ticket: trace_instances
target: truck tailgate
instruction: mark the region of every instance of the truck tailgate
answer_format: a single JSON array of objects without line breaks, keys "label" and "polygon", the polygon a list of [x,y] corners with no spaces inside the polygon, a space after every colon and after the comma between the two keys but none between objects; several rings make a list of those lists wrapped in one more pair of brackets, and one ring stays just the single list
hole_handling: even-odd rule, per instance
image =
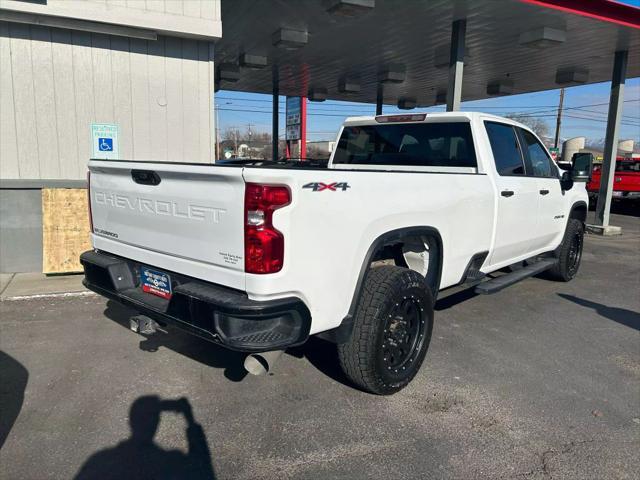
[{"label": "truck tailgate", "polygon": [[94,232],[93,241],[95,248],[187,275],[195,276],[235,288],[244,288],[244,182],[241,168],[204,165],[103,161],[93,160],[89,162],[91,208]]}]

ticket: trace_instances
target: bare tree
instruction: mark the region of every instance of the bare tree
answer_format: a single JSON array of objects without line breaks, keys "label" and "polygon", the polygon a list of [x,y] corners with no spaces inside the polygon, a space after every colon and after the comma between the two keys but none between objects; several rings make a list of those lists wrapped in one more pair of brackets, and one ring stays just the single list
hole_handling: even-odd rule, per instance
[{"label": "bare tree", "polygon": [[542,119],[538,117],[531,116],[524,114],[508,114],[506,117],[526,125],[534,131],[539,137],[543,138],[548,137],[549,133],[549,127],[547,123]]}]

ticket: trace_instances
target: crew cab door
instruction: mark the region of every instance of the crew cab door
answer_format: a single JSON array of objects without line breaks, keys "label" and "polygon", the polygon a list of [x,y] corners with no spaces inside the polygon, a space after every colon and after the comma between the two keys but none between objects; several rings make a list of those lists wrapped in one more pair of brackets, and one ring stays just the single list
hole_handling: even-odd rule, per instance
[{"label": "crew cab door", "polygon": [[485,126],[493,154],[496,173],[497,199],[497,209],[495,230],[492,255],[487,263],[491,265],[506,264],[530,251],[531,240],[536,224],[539,192],[538,179],[527,176],[524,159],[516,131],[512,125],[491,121],[485,121]]},{"label": "crew cab door", "polygon": [[522,148],[528,173],[536,178],[538,189],[538,203],[536,228],[532,231],[531,242],[529,248],[531,252],[543,249],[552,249],[557,246],[563,234],[566,222],[564,208],[564,198],[560,183],[558,169],[539,140],[530,132],[516,126]]}]

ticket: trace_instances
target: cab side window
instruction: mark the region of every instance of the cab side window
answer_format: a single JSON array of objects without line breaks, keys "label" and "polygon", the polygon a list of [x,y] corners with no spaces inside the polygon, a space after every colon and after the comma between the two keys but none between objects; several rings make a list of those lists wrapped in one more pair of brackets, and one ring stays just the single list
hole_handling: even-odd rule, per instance
[{"label": "cab side window", "polygon": [[514,129],[511,125],[495,122],[486,121],[485,126],[493,154],[498,174],[502,176],[525,175],[525,168],[517,137]]},{"label": "cab side window", "polygon": [[553,165],[552,160],[548,155],[542,145],[532,133],[526,130],[519,128],[519,130],[522,140],[523,149],[527,157],[531,167],[531,174],[537,177],[557,177],[557,171]]}]

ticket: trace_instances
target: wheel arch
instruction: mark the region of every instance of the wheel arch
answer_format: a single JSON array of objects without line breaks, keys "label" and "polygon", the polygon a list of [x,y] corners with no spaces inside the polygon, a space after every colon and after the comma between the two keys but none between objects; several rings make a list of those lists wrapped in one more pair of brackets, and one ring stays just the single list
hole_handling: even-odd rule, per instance
[{"label": "wheel arch", "polygon": [[350,338],[353,327],[353,320],[360,295],[371,265],[377,254],[388,246],[397,244],[411,238],[420,237],[426,237],[431,240],[436,250],[436,254],[429,257],[429,266],[426,278],[435,302],[439,288],[442,274],[443,258],[443,244],[441,234],[435,227],[427,226],[414,226],[401,228],[389,231],[380,235],[372,242],[367,251],[362,262],[354,291],[351,300],[349,311],[338,327],[318,334],[319,337],[337,343],[344,343]]},{"label": "wheel arch", "polygon": [[586,223],[587,214],[588,210],[588,204],[584,201],[578,201],[573,204],[570,211],[568,218],[571,219],[576,219],[580,220],[583,224]]}]

